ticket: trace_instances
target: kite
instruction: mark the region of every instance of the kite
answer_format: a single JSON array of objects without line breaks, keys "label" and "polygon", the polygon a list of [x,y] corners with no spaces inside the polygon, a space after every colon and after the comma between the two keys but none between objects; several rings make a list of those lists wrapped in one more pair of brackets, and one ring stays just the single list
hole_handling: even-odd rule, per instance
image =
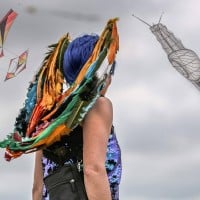
[{"label": "kite", "polygon": [[0,46],[1,50],[0,57],[4,56],[3,49],[4,43],[7,37],[7,35],[16,17],[17,17],[17,13],[11,9],[8,12],[3,18],[0,22]]},{"label": "kite", "polygon": [[200,59],[196,53],[190,49],[185,48],[182,43],[181,40],[177,39],[175,35],[170,31],[168,30],[166,26],[160,23],[162,15],[161,16],[158,23],[153,25],[152,26],[140,18],[134,15],[132,15],[150,27],[151,32],[156,36],[156,38],[161,45],[163,49],[166,53],[170,62],[175,69],[200,90]]},{"label": "kite", "polygon": [[[91,55],[82,68],[74,82],[65,90],[63,90],[64,77],[62,69],[63,59],[64,53],[70,42],[70,38],[69,34],[64,35],[58,42],[59,43],[50,46],[50,50],[43,62],[39,70],[35,75],[34,80],[30,83],[23,108],[21,110],[16,120],[13,132],[6,136],[8,137],[0,142],[0,148],[6,148],[5,155],[5,159],[9,161],[20,156],[25,153],[28,153],[42,149],[47,147],[53,143],[60,140],[63,135],[69,135],[72,130],[80,124],[89,110],[94,104],[100,95],[100,91],[105,83],[108,70],[113,74],[113,65],[115,65],[115,60],[116,54],[119,48],[119,38],[117,30],[116,22],[119,18],[109,19],[105,28],[101,34],[95,46]],[[106,67],[102,63],[107,57],[107,63]],[[101,74],[97,75],[99,71],[103,71]]]},{"label": "kite", "polygon": [[28,50],[24,51],[21,55],[10,60],[10,61],[7,73],[4,81],[6,81],[10,79],[15,77],[26,68],[27,59],[28,55]]}]

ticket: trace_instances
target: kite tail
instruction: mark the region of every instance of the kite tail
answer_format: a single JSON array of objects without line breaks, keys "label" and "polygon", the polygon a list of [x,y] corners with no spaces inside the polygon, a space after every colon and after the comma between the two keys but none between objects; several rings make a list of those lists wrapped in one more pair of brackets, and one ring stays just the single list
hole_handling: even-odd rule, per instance
[{"label": "kite tail", "polygon": [[43,63],[41,70],[38,75],[37,88],[37,97],[36,101],[37,105],[34,108],[31,115],[27,129],[26,133],[26,137],[31,137],[31,133],[36,130],[35,129],[37,124],[40,123],[41,118],[43,117],[55,106],[61,95],[63,90],[63,86],[64,78],[62,70],[62,63],[64,52],[66,49],[69,43],[70,38],[68,34],[59,40],[58,44],[50,46],[50,47],[54,49],[48,54]]},{"label": "kite tail", "polygon": [[[63,135],[69,135],[72,130],[81,123],[88,111],[94,104],[97,98],[99,97],[102,86],[105,82],[105,77],[104,75],[97,77],[96,73],[101,67],[102,62],[107,58],[110,65],[114,63],[116,54],[119,47],[119,41],[116,24],[117,18],[108,21],[107,25],[98,40],[91,55],[82,68],[73,84],[65,91],[63,93],[63,75],[62,70],[63,52],[66,48],[69,42],[69,37],[68,35],[62,38],[51,53],[46,57],[40,70],[36,76],[35,79],[29,88],[28,94],[31,98],[26,101],[25,106],[21,111],[20,115],[16,123],[15,133],[8,135],[6,139],[0,143],[0,148],[6,148],[6,159],[9,160],[19,157],[24,153],[29,153],[47,147],[53,143],[60,140]],[[23,122],[23,116],[25,116],[24,120]]]},{"label": "kite tail", "polygon": [[[39,121],[40,120],[40,116],[37,118],[32,116],[35,116],[35,111],[42,105],[39,103],[44,96],[45,98],[46,92],[44,86],[46,85],[45,81],[48,82],[49,80],[49,87],[46,87],[49,93],[56,96],[51,98],[55,101],[59,99],[59,95],[62,95],[63,84],[62,61],[64,52],[66,49],[69,42],[69,33],[61,38],[58,44],[50,45],[49,48],[50,50],[44,60],[39,70],[35,75],[28,88],[27,94],[26,95],[26,99],[24,103],[24,107],[20,109],[19,115],[16,118],[14,126],[14,132],[8,135],[6,140],[0,142],[0,147],[5,148],[9,145],[9,141],[16,142],[22,141],[22,139],[27,137],[27,133],[30,123],[32,119]],[[17,152],[13,152],[7,148],[6,153],[5,157],[10,157],[13,153],[14,157],[18,157],[17,155],[22,155],[18,151],[16,155],[15,154]],[[60,55],[55,57],[58,59],[54,59],[52,64],[50,65],[50,61],[55,54],[55,52]],[[54,63],[54,70],[47,69],[48,67],[51,68]],[[54,104],[57,102],[51,102]],[[43,115],[46,113],[43,111]],[[18,139],[16,141],[16,135]],[[55,73],[57,75],[54,77]],[[54,85],[51,83],[54,82]],[[51,108],[46,106],[46,107]]]}]

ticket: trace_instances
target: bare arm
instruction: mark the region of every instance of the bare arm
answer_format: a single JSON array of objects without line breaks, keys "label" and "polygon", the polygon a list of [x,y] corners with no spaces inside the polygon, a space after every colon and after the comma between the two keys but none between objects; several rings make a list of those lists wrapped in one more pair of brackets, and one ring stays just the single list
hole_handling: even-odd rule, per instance
[{"label": "bare arm", "polygon": [[32,199],[35,200],[41,200],[42,198],[43,181],[42,163],[41,158],[42,160],[42,151],[37,151],[35,154],[35,162],[34,175],[34,179],[32,193]]},{"label": "bare arm", "polygon": [[89,112],[86,116],[83,125],[83,155],[84,173],[84,177],[85,185],[87,193],[89,200],[111,200],[111,195],[110,188],[106,171],[105,166],[106,154],[108,138],[111,130],[113,114],[111,101],[104,97],[100,97],[97,101],[94,106]]}]

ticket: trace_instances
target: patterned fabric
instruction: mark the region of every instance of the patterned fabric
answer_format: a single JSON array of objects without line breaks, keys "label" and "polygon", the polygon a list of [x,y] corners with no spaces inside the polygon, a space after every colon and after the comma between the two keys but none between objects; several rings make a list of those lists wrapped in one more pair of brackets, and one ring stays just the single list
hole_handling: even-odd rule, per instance
[{"label": "patterned fabric", "polygon": [[[110,135],[107,147],[107,153],[105,165],[107,172],[109,182],[112,196],[112,200],[119,200],[119,186],[121,178],[122,169],[121,160],[121,152],[116,135],[115,134],[114,129],[113,127]],[[45,177],[50,173],[58,168],[58,164],[43,156],[42,160],[44,177]],[[48,193],[44,185],[43,190],[43,200],[49,200],[49,198]],[[72,157],[68,159],[65,163],[75,163],[78,161]],[[82,143],[82,134],[78,133],[77,136],[80,137],[78,141],[80,142],[81,141]],[[76,135],[74,134],[68,137],[70,137]],[[67,145],[66,143],[63,145]]]}]

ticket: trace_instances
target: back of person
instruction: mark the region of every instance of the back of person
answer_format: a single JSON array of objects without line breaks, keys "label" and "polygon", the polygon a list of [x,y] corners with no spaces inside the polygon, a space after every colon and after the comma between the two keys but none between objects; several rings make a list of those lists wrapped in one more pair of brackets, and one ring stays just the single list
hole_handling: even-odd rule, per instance
[{"label": "back of person", "polygon": [[[78,126],[69,136],[65,136],[61,141],[56,143],[43,151],[42,163],[43,167],[43,174],[44,178],[60,167],[61,165],[71,163],[75,164],[80,162],[82,169],[82,162],[83,142],[83,138],[82,127]],[[105,165],[111,190],[112,200],[119,200],[119,186],[121,178],[121,170],[122,172],[121,163],[121,153],[117,138],[113,127],[113,125],[108,139],[107,149],[106,160]],[[43,192],[43,200],[49,200],[49,195],[44,185]]]},{"label": "back of person", "polygon": [[[113,25],[113,37],[110,41],[105,39],[108,43],[112,42],[112,50],[114,54],[110,54],[111,57],[109,57],[112,61],[103,75],[104,84],[99,89],[99,94],[93,105],[87,111],[80,125],[75,128],[69,135],[62,137],[61,141],[54,143],[42,152],[36,152],[36,158],[33,193],[34,200],[42,198],[46,200],[50,199],[48,192],[43,182],[43,178],[46,178],[49,174],[54,172],[57,168],[70,163],[78,165],[83,178],[84,184],[88,199],[93,200],[119,200],[119,186],[121,175],[121,153],[115,133],[113,125],[113,109],[111,101],[105,96],[107,90],[111,82],[111,78],[114,71],[114,64],[115,54],[118,48],[118,40],[116,26]],[[66,81],[69,85],[73,85],[82,69],[94,53],[96,55],[95,47],[102,43],[102,38],[94,34],[90,35],[84,35],[73,40],[68,46],[64,54],[63,61],[63,73]],[[110,31],[110,24],[108,23],[108,28]]]}]

